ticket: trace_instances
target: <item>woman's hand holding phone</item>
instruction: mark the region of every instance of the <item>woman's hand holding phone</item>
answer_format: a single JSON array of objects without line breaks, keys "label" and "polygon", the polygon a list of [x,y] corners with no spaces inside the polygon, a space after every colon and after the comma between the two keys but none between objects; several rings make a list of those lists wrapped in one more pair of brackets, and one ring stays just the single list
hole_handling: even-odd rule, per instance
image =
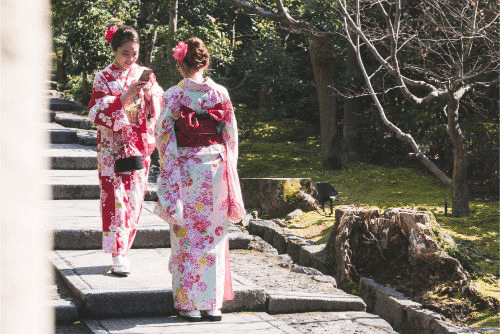
[{"label": "woman's hand holding phone", "polygon": [[151,100],[151,96],[150,89],[152,85],[153,84],[149,81],[152,73],[153,71],[149,69],[145,69],[142,73],[139,79],[139,82],[145,82],[145,84],[141,87],[143,90],[145,97],[147,100]]}]

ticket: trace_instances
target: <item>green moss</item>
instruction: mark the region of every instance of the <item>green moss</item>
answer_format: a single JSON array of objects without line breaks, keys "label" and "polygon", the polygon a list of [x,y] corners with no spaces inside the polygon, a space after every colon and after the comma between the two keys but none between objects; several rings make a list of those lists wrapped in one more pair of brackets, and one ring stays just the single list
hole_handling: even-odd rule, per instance
[{"label": "green moss", "polygon": [[288,182],[281,183],[283,188],[282,191],[285,198],[285,201],[291,210],[295,207],[295,203],[299,200],[298,192],[302,189],[300,182],[297,180],[291,180]]},{"label": "green moss", "polygon": [[[326,170],[322,167],[319,141],[317,137],[310,137],[303,142],[269,142],[246,139],[241,141],[240,148],[239,171],[241,177],[268,177],[311,178],[313,182],[326,181],[333,185],[340,194],[340,204],[373,207],[384,209],[391,207],[409,207],[432,212],[437,222],[432,226],[436,235],[439,230],[449,235],[456,241],[455,247],[441,239],[441,243],[446,251],[462,260],[470,263],[478,271],[473,275],[475,285],[482,294],[500,299],[499,282],[499,263],[498,259],[499,249],[499,201],[491,202],[472,200],[470,204],[471,215],[467,217],[455,218],[444,215],[444,203],[446,198],[448,205],[448,213],[451,213],[451,190],[443,185],[436,177],[411,168],[392,168],[362,163],[346,166],[341,170]],[[330,229],[334,222],[334,217],[324,217],[313,210],[290,220],[289,231],[320,243],[327,242]],[[480,321],[488,324],[495,319],[486,311]],[[498,277],[493,280],[487,277]]]},{"label": "green moss", "polygon": [[[491,311],[485,311],[483,312],[472,312],[470,315],[471,320],[467,322],[467,326],[478,327],[489,327],[498,328],[500,321],[500,315],[495,312]],[[487,334],[493,334],[499,332],[496,330],[492,330],[490,331],[483,331],[480,333]]]},{"label": "green moss", "polygon": [[350,280],[347,285],[348,292],[354,295],[359,295],[358,286],[359,285],[355,282],[351,280]]}]

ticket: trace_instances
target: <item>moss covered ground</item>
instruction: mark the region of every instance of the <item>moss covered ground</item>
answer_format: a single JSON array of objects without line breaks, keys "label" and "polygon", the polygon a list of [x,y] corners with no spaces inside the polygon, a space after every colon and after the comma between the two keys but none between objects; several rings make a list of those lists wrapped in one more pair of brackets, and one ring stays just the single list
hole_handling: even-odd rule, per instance
[{"label": "moss covered ground", "polygon": [[[353,164],[336,171],[324,169],[321,164],[319,141],[315,136],[300,138],[300,134],[290,137],[283,133],[279,124],[265,124],[265,132],[261,127],[257,127],[240,141],[240,155],[238,166],[240,177],[302,177],[311,178],[313,182],[326,181],[335,187],[340,195],[340,201],[336,205],[356,205],[384,209],[392,207],[406,207],[433,212],[441,231],[451,236],[456,241],[456,246],[446,249],[449,254],[459,259],[472,273],[475,287],[484,295],[500,299],[499,260],[499,202],[475,200],[470,201],[471,216],[456,219],[445,215],[445,199],[448,203],[448,213],[451,213],[451,190],[443,185],[436,177],[415,168],[401,167],[387,167],[362,163]],[[321,243],[326,242],[330,229],[334,222],[334,217],[326,217],[315,211],[302,214],[289,222],[288,229],[293,233]],[[469,317],[468,324],[474,326],[498,326],[499,318],[498,314],[484,311],[476,313]],[[297,142],[294,137],[302,139]]]}]

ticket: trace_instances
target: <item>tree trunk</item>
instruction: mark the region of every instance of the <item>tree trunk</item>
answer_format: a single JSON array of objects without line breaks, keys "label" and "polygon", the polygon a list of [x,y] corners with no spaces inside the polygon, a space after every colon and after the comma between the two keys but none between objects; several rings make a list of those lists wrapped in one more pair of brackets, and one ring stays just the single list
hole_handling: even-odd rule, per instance
[{"label": "tree trunk", "polygon": [[150,47],[147,54],[145,66],[151,66],[153,59],[153,54],[157,37],[157,30],[156,27],[151,37],[150,46]]},{"label": "tree trunk", "polygon": [[231,49],[234,49],[234,46],[236,38],[236,15],[233,11],[229,11],[228,16],[228,33],[230,40],[230,45]]},{"label": "tree trunk", "polygon": [[57,57],[57,79],[58,83],[65,84],[66,84],[68,80],[67,78],[66,67],[65,67],[68,60],[68,57],[70,57],[71,51],[70,47],[66,44],[63,48],[62,53],[60,57]]},{"label": "tree trunk", "polygon": [[178,8],[178,0],[171,0],[170,10],[169,15],[169,30],[171,37],[172,35],[173,37],[177,30],[177,26]]},{"label": "tree trunk", "polygon": [[469,215],[469,194],[467,180],[467,157],[465,139],[458,123],[459,109],[459,100],[455,98],[453,93],[450,92],[447,99],[446,111],[448,119],[448,134],[453,146],[454,156],[454,161],[452,181],[452,215],[455,217],[461,217]]},{"label": "tree trunk", "polygon": [[91,89],[88,80],[88,76],[86,71],[84,70],[82,73],[82,91],[83,99],[82,104],[86,106],[90,99],[90,95]]},{"label": "tree trunk", "polygon": [[310,54],[313,71],[318,97],[320,120],[320,139],[323,163],[326,168],[333,169],[341,169],[341,139],[338,134],[336,97],[333,90],[334,64],[335,58],[329,47],[329,37],[325,36],[316,36],[311,38],[310,43]]},{"label": "tree trunk", "polygon": [[[343,164],[346,164],[359,161],[363,152],[362,146],[362,135],[359,130],[363,105],[361,97],[352,97],[350,98],[345,98],[344,103],[343,136]],[[347,76],[351,78],[351,84],[354,86],[358,86],[359,69],[356,61],[356,57],[353,48],[349,47],[346,49],[344,62]]]}]

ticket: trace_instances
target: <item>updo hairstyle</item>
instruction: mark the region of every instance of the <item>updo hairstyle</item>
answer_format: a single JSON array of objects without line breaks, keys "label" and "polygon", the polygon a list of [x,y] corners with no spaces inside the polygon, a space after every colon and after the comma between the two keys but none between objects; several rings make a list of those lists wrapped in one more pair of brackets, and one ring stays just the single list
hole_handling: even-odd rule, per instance
[{"label": "updo hairstyle", "polygon": [[135,29],[132,27],[124,25],[119,25],[117,30],[113,36],[111,42],[112,49],[115,51],[124,44],[128,42],[132,42],[140,44],[139,43],[139,36]]},{"label": "updo hairstyle", "polygon": [[188,71],[195,71],[200,68],[208,66],[210,59],[210,55],[203,41],[199,38],[195,37],[191,37],[184,42],[188,45],[186,55],[183,61],[184,65]]}]

